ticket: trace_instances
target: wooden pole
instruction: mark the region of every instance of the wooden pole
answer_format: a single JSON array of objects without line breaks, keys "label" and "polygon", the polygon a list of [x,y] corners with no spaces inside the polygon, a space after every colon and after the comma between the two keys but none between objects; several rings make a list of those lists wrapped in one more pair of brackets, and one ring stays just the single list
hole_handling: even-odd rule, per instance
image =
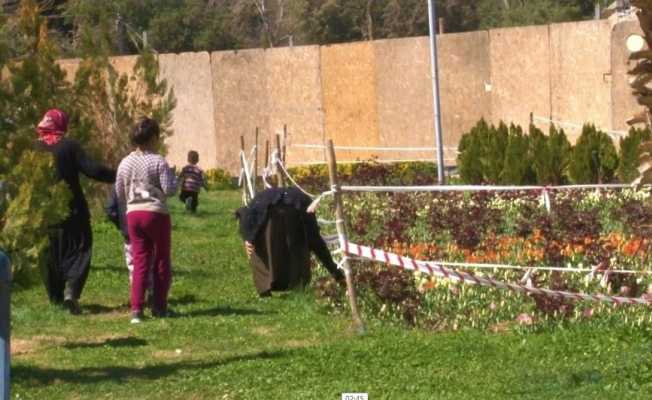
[{"label": "wooden pole", "polygon": [[287,156],[287,146],[286,148],[288,132],[287,128],[287,124],[284,124],[283,132],[282,153],[282,161],[284,165],[288,165],[286,164]]},{"label": "wooden pole", "polygon": [[[282,170],[281,170],[280,166],[276,166],[277,170],[277,187],[285,187],[285,181]],[[282,161],[281,156],[282,158],[281,149],[280,136],[278,133],[276,136],[276,150],[278,155],[278,159]]]},{"label": "wooden pole", "polygon": [[445,21],[443,17],[439,17],[441,18],[438,18],[438,30],[439,34],[443,35],[445,32]]},{"label": "wooden pole", "polygon": [[255,143],[254,154],[253,175],[253,189],[255,195],[257,192],[258,169],[258,153],[259,133],[259,129],[260,128],[256,127],[255,134]]},{"label": "wooden pole", "polygon": [[243,202],[245,205],[248,203],[247,198],[248,198],[247,191],[247,179],[245,171],[245,163],[244,158],[246,158],[245,147],[245,141],[244,136],[240,136],[241,147],[241,151],[240,160],[241,168],[243,179],[243,183],[242,187],[243,193]]},{"label": "wooden pole", "polygon": [[265,142],[265,167],[266,169],[269,165],[269,154],[270,146],[268,138]]},{"label": "wooden pole", "polygon": [[[339,190],[339,186],[337,174],[337,165],[333,141],[329,139],[327,142],[328,167],[331,187],[335,189],[334,197],[336,217],[336,226],[338,234],[340,237],[340,245],[343,246],[348,240],[346,230],[345,213],[344,215],[341,193]],[[353,284],[350,265],[345,257],[343,264],[343,268],[345,273],[347,289],[347,293],[351,309],[354,324],[359,333],[364,333],[365,327],[358,310],[356,293]]]}]

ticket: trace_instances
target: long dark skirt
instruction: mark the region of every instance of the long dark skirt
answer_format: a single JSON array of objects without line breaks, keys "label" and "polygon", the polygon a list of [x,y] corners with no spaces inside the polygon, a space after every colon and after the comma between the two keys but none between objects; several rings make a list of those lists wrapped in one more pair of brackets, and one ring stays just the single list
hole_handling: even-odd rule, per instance
[{"label": "long dark skirt", "polygon": [[282,291],[309,284],[311,278],[310,263],[310,254],[306,237],[306,233],[300,212],[292,207],[283,205],[278,205],[270,208],[267,222],[258,235],[254,243],[256,250],[250,260],[254,283],[259,295],[271,291]]},{"label": "long dark skirt", "polygon": [[89,273],[92,255],[92,234],[90,221],[82,218],[72,218],[51,231],[49,239],[50,243],[48,260],[43,272],[44,283],[50,300],[55,303],[60,303],[67,299],[79,300]]}]

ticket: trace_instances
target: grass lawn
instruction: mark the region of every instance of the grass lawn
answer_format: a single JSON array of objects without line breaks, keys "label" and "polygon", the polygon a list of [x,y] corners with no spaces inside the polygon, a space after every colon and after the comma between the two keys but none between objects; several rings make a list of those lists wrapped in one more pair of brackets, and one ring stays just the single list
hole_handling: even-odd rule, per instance
[{"label": "grass lawn", "polygon": [[276,294],[273,298],[259,299],[255,293],[232,213],[240,201],[239,192],[204,193],[197,216],[185,215],[178,200],[173,201],[174,279],[171,294],[171,307],[181,315],[175,319],[149,320],[135,327],[129,324],[127,271],[123,260],[120,236],[109,223],[95,223],[94,265],[82,299],[83,315],[75,317],[49,305],[42,286],[15,292],[12,301],[13,329],[12,398],[48,400],[61,399],[340,399],[341,392],[368,392],[370,399],[639,399],[652,399],[652,333],[610,324],[587,324],[527,333],[510,332],[497,334],[474,331],[437,333],[406,329],[385,323],[369,322],[369,332],[361,337],[352,332],[347,315],[332,314],[316,304],[311,291]]}]

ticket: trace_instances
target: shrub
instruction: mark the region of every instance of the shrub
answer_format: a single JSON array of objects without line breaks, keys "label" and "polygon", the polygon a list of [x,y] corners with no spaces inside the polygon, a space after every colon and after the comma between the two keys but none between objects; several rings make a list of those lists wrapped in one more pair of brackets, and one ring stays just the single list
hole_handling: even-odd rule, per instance
[{"label": "shrub", "polygon": [[484,119],[481,119],[470,131],[462,136],[458,147],[459,153],[457,161],[459,173],[463,182],[470,184],[479,184],[483,182],[484,176],[481,160],[483,156],[483,142],[485,138],[489,136],[490,128]]},{"label": "shrub", "polygon": [[483,147],[481,161],[483,173],[484,181],[490,184],[498,184],[501,180],[501,175],[504,168],[505,153],[509,137],[509,128],[501,121],[497,128],[492,127],[487,131],[488,135],[482,139],[481,144]]},{"label": "shrub", "polygon": [[566,179],[566,171],[570,156],[571,146],[563,130],[559,130],[552,124],[550,128],[549,135],[545,136],[542,131],[532,124],[530,127],[530,155],[537,185],[560,185],[565,183]]},{"label": "shrub", "polygon": [[234,178],[229,175],[230,174],[223,169],[217,168],[206,171],[205,176],[208,188],[211,190],[227,190],[236,189],[237,185]]},{"label": "shrub", "polygon": [[4,211],[0,215],[0,248],[4,249],[11,255],[14,279],[25,284],[32,282],[37,274],[38,268],[42,263],[48,245],[47,232],[52,223],[60,221],[66,217],[68,212],[68,203],[72,194],[64,182],[56,183],[55,169],[53,160],[50,155],[31,151],[24,151],[16,167],[8,175],[0,175],[0,179],[8,179],[3,186],[3,191],[10,200],[6,207],[0,207]]},{"label": "shrub", "polygon": [[[370,160],[366,162],[354,163],[338,163],[337,167],[339,183],[350,185],[422,185],[437,184],[437,169],[435,164],[431,162],[413,162],[381,163],[375,160]],[[326,165],[320,164],[288,168],[288,171],[299,184],[306,189],[315,192],[325,190],[330,187],[328,169]]]},{"label": "shrub", "polygon": [[632,127],[629,132],[627,137],[620,139],[620,162],[617,174],[620,181],[626,183],[631,182],[638,177],[639,173],[638,171],[639,159],[641,152],[639,147],[642,142],[650,140],[652,135],[649,129],[637,129]]},{"label": "shrub", "polygon": [[529,145],[529,140],[528,136],[524,135],[521,126],[510,125],[503,166],[503,169],[500,175],[500,183],[508,185],[510,184],[515,185],[531,184],[535,180],[530,158]]},{"label": "shrub", "polygon": [[605,133],[596,129],[594,125],[588,124],[583,127],[581,135],[573,149],[571,159],[569,165],[569,175],[572,181],[577,184],[592,183],[603,183],[612,181],[619,163],[617,152],[610,137]]},{"label": "shrub", "polygon": [[[35,136],[34,125],[49,106],[56,103],[69,105],[69,86],[65,83],[63,71],[54,63],[56,54],[48,38],[46,25],[38,15],[38,6],[32,1],[22,1],[19,19],[10,21],[20,40],[12,44],[26,53],[20,62],[14,62],[0,54],[0,71],[9,73],[0,82],[0,108],[2,112],[0,124],[0,180],[3,184],[0,212],[0,247],[7,251],[12,259],[14,279],[21,280],[33,275],[40,263],[46,247],[48,227],[64,219],[67,215],[67,204],[70,194],[65,184],[57,184],[53,162],[51,155],[32,151]],[[0,35],[8,34],[9,29],[0,31]]]}]

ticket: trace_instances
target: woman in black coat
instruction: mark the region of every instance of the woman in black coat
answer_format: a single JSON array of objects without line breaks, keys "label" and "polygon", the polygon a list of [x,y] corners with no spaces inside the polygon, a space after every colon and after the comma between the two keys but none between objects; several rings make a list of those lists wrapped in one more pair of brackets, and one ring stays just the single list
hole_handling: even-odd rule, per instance
[{"label": "woman in black coat", "polygon": [[89,273],[92,254],[92,235],[89,208],[81,187],[79,175],[81,173],[90,178],[105,183],[115,183],[115,170],[106,167],[89,158],[85,153],[77,141],[65,137],[68,125],[68,115],[59,109],[52,109],[46,113],[36,129],[39,135],[38,148],[53,155],[57,172],[58,178],[66,182],[72,193],[72,199],[69,205],[69,215],[65,221],[53,227],[50,236],[50,252],[48,262],[44,272],[44,281],[51,303],[62,304],[73,314],[80,314],[79,300]]},{"label": "woman in black coat", "polygon": [[244,207],[235,212],[240,224],[240,234],[244,240],[253,274],[254,284],[260,296],[269,296],[272,291],[281,291],[308,284],[311,278],[310,265],[310,252],[314,253],[322,264],[336,281],[344,283],[344,275],[337,267],[324,240],[321,236],[317,220],[314,214],[306,211],[313,200],[296,188],[271,188],[257,194],[248,207]]}]

